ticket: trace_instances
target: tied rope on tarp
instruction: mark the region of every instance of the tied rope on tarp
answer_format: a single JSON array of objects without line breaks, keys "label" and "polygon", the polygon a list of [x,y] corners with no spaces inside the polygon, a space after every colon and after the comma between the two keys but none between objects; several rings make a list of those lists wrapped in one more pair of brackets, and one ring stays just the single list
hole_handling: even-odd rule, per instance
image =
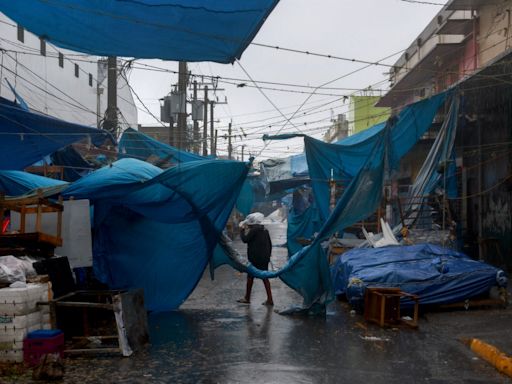
[{"label": "tied rope on tarp", "polygon": [[240,58],[243,52],[253,39],[266,19],[277,4],[279,0],[251,0],[237,1],[215,0],[28,0],[19,1],[0,0],[0,8],[4,14],[31,32],[60,47],[99,56],[116,56],[142,58],[155,58],[178,61],[212,61],[222,63],[231,63]]}]

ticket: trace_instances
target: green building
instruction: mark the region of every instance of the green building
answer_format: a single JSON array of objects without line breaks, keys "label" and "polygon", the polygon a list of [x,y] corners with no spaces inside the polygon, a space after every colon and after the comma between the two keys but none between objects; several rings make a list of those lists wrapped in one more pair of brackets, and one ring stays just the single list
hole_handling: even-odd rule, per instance
[{"label": "green building", "polygon": [[387,120],[390,115],[390,109],[388,108],[375,107],[374,105],[380,100],[380,96],[351,96],[349,114],[350,133],[354,134],[364,130],[374,125]]}]

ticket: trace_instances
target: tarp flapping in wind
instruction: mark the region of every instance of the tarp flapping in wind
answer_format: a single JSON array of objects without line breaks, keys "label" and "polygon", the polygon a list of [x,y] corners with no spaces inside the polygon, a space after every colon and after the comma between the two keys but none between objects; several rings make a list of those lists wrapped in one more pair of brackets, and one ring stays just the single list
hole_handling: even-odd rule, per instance
[{"label": "tarp flapping in wind", "polygon": [[143,133],[128,127],[123,134],[119,142],[119,158],[134,158],[140,160],[150,161],[156,165],[160,162],[162,164],[166,163],[173,164],[177,164],[191,161],[204,160],[205,158],[199,155],[184,151],[158,141]]},{"label": "tarp flapping in wind", "polygon": [[0,170],[21,170],[39,161],[48,155],[72,143],[88,138],[96,145],[100,145],[108,139],[114,141],[111,135],[105,131],[67,122],[62,120],[24,110],[15,104],[0,98]]},{"label": "tarp flapping in wind", "polygon": [[150,164],[134,159],[122,159],[83,178],[73,184],[63,193],[63,197],[88,198],[94,206],[94,242],[93,247],[95,275],[114,289],[131,288],[144,288],[146,307],[151,310],[169,310],[178,308],[196,286],[216,246],[247,175],[248,167],[245,163],[223,160],[207,160],[191,162],[173,167],[164,171]]},{"label": "tarp flapping in wind", "polygon": [[20,1],[0,0],[0,8],[2,12],[28,30],[61,47],[100,56],[118,56],[142,58],[154,58],[179,61],[211,61],[223,63],[231,63],[243,53],[279,0],[96,0],[26,0]]}]

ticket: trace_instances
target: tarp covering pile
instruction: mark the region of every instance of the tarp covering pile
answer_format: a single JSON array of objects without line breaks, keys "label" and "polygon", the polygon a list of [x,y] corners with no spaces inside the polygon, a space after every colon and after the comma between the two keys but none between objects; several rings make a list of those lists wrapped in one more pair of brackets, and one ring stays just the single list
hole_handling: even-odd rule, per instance
[{"label": "tarp covering pile", "polygon": [[105,131],[67,122],[62,120],[24,110],[17,105],[4,99],[0,99],[0,169],[9,170],[21,170],[41,160],[46,156],[72,143],[88,138],[95,145],[100,145],[108,139],[113,140],[112,136]]},{"label": "tarp covering pile", "polygon": [[135,158],[135,159],[147,161],[154,157],[159,160],[150,161],[154,163],[158,162],[164,163],[168,163],[172,165],[191,161],[204,160],[204,157],[189,152],[183,151],[171,146],[156,140],[149,136],[143,133],[130,128],[129,128],[124,131],[119,143],[118,151],[119,153],[119,158]]},{"label": "tarp covering pile", "polygon": [[142,58],[155,58],[179,61],[213,61],[223,63],[231,63],[243,53],[279,0],[246,0],[242,1],[222,0],[28,0],[21,1],[0,0],[0,7],[3,13],[30,31],[61,47],[100,56],[118,56]]},{"label": "tarp covering pile", "polygon": [[[421,244],[412,246],[395,246],[380,248],[354,249],[343,254],[332,267],[331,271],[335,289],[336,295],[345,295],[351,304],[356,307],[361,307],[364,301],[364,292],[367,287],[396,287],[407,293],[419,295],[421,305],[447,304],[463,301],[488,292],[494,286],[505,286],[507,282],[504,272],[483,262],[473,260],[464,254],[434,245]],[[412,305],[411,301],[403,301],[404,306]]]}]

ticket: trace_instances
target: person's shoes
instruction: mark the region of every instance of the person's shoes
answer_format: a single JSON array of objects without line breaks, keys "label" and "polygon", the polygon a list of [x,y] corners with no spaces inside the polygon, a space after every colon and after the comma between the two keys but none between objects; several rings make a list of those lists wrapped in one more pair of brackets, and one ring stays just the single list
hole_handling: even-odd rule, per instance
[{"label": "person's shoes", "polygon": [[274,304],[274,303],[267,300],[268,301],[263,302],[262,305],[271,306],[275,305]]},{"label": "person's shoes", "polygon": [[245,298],[240,298],[242,299],[238,299],[237,302],[239,303],[246,304],[250,304],[250,300],[248,300]]}]

